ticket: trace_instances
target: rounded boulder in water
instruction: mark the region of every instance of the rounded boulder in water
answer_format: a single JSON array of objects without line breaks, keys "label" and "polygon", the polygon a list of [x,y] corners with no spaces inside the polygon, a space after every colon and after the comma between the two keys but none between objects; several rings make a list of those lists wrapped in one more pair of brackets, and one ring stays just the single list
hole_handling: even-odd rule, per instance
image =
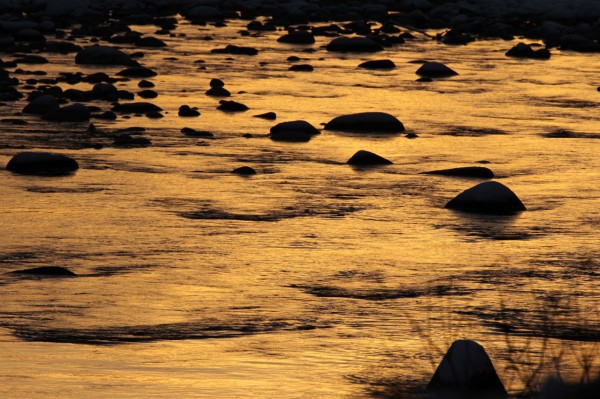
[{"label": "rounded boulder in water", "polygon": [[363,150],[358,150],[347,162],[347,164],[358,166],[369,166],[386,165],[390,165],[394,163],[389,160],[369,151]]},{"label": "rounded boulder in water", "polygon": [[326,47],[327,51],[334,52],[348,52],[352,53],[369,52],[369,53],[383,51],[383,47],[374,41],[364,37],[354,37],[350,38],[346,37],[340,37],[332,40]]},{"label": "rounded boulder in water", "polygon": [[526,210],[526,208],[514,192],[504,185],[495,181],[490,181],[481,183],[464,191],[446,204],[445,208],[458,210],[468,212],[490,214],[511,214]]},{"label": "rounded boulder in water", "polygon": [[438,77],[438,78],[443,77],[448,77],[458,75],[458,73],[453,70],[445,65],[441,63],[437,62],[425,62],[416,72],[417,75],[431,78]]},{"label": "rounded boulder in water", "polygon": [[76,64],[93,65],[115,65],[132,66],[138,64],[131,57],[120,50],[116,48],[108,46],[89,46],[91,47],[86,47],[77,54],[75,59]]},{"label": "rounded boulder in water", "polygon": [[360,133],[373,133],[377,134],[382,133],[388,134],[391,133],[402,133],[405,129],[402,122],[392,115],[382,112],[365,112],[361,113],[350,114],[337,117],[333,119],[325,125],[325,130],[342,131]]},{"label": "rounded boulder in water", "polygon": [[492,170],[486,167],[457,167],[459,168],[454,168],[438,170],[423,172],[423,174],[427,174],[447,176],[463,177],[472,178],[482,178],[486,179],[495,177]]},{"label": "rounded boulder in water", "polygon": [[79,168],[77,161],[67,156],[60,154],[45,152],[23,152],[15,155],[7,164],[6,169],[15,173],[35,175],[64,175],[71,174]]}]

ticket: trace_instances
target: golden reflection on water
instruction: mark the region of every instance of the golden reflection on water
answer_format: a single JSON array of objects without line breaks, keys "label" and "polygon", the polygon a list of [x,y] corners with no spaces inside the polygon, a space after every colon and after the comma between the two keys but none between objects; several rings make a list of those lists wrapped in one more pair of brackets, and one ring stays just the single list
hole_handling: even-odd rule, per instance
[{"label": "golden reflection on water", "polygon": [[[598,313],[598,153],[597,138],[552,139],[541,136],[560,128],[586,135],[599,132],[591,55],[558,52],[548,61],[519,61],[503,57],[507,42],[483,41],[464,47],[445,46],[418,39],[375,56],[328,54],[319,47],[328,41],[320,37],[313,54],[274,41],[280,32],[240,39],[240,21],[226,28],[198,27],[182,22],[177,30],[188,38],[167,38],[167,50],[147,50],[142,64],[157,70],[155,103],[165,109],[163,120],[136,118],[94,123],[101,130],[143,125],[154,146],[138,149],[76,149],[57,138],[47,144],[77,158],[83,169],[67,178],[24,177],[3,172],[0,207],[6,232],[0,240],[3,271],[43,265],[67,266],[81,278],[41,281],[3,276],[0,306],[0,393],[4,397],[220,397],[368,397],[367,387],[426,380],[443,352],[455,338],[472,338],[485,345],[508,389],[521,388],[509,380],[506,337],[492,324],[504,309],[527,329],[544,310],[546,294],[569,297],[568,313],[556,319],[571,327],[584,320],[597,337]],[[304,119],[316,126],[340,114],[378,110],[396,115],[419,139],[366,137],[325,132],[304,144],[274,143],[264,136],[274,123],[250,116],[269,111],[277,112],[279,121]],[[488,160],[497,177],[519,195],[529,210],[515,217],[494,218],[451,212],[442,206],[475,181],[418,174],[428,170],[470,165]],[[226,114],[216,110],[217,100],[204,95],[211,77],[223,78],[234,99],[251,107],[246,113]],[[461,75],[427,84],[417,83],[412,60],[423,58],[446,62]],[[392,166],[370,170],[354,170],[344,163],[357,149],[371,150],[395,162]],[[549,348],[573,347],[563,357],[564,376],[579,376],[578,356],[588,344],[552,339]],[[257,57],[235,56],[233,61],[207,51],[234,42],[262,49]],[[387,73],[356,70],[359,61],[390,57],[399,67]],[[292,53],[308,58],[316,71],[305,74],[288,72],[285,60]],[[528,348],[534,362],[539,359],[541,340],[534,336],[509,336],[517,348]],[[73,66],[71,56],[48,56],[69,64],[48,67],[50,77],[63,70],[97,72],[96,68]],[[190,139],[178,132],[184,126],[214,132],[215,140]],[[196,119],[179,118],[176,110],[183,104],[198,106],[203,115]],[[228,173],[242,164],[254,167],[260,173],[248,179]],[[57,129],[32,117],[29,129]],[[32,146],[26,135],[9,129],[7,133]],[[16,151],[2,149],[0,162],[5,164]],[[137,81],[119,83],[119,87],[137,92]],[[204,59],[207,71],[197,70],[196,59]],[[60,126],[81,133],[87,126]],[[215,41],[197,41],[209,31]],[[147,34],[154,28],[134,26]]]}]

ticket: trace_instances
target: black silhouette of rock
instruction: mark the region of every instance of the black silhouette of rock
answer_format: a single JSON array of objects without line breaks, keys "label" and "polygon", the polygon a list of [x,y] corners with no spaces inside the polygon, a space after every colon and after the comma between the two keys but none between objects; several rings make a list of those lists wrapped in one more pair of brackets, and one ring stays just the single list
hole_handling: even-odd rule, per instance
[{"label": "black silhouette of rock", "polygon": [[138,87],[143,88],[151,88],[155,87],[155,84],[153,82],[146,80],[142,79],[138,84]]},{"label": "black silhouette of rock", "polygon": [[253,175],[257,173],[254,169],[248,166],[243,166],[233,170],[232,173],[246,176]]},{"label": "black silhouette of rock", "polygon": [[297,65],[293,65],[288,68],[289,71],[304,72],[311,72],[315,69],[309,64],[295,64]]},{"label": "black silhouette of rock", "polygon": [[245,55],[254,55],[258,54],[258,50],[256,48],[231,45],[228,45],[224,48],[211,50],[211,53],[222,54]]},{"label": "black silhouette of rock", "polygon": [[505,53],[506,56],[520,58],[541,59],[545,60],[549,59],[551,55],[549,49],[543,49],[533,50],[531,46],[527,44],[520,42]]},{"label": "black silhouette of rock", "polygon": [[373,60],[364,62],[358,65],[358,67],[369,69],[379,70],[392,69],[396,67],[395,63],[392,61],[388,59],[383,59],[385,60]]},{"label": "black silhouette of rock", "polygon": [[312,136],[321,133],[314,126],[307,122],[302,120],[283,122],[273,126],[270,130],[270,138],[275,141],[298,142],[306,142],[310,140]]},{"label": "black silhouette of rock", "polygon": [[361,37],[339,37],[332,40],[326,47],[327,51],[334,52],[367,52],[371,53],[374,52],[383,51],[383,47],[374,41],[367,38]]},{"label": "black silhouette of rock", "polygon": [[254,117],[269,120],[274,120],[278,117],[277,116],[275,112],[269,112],[265,113],[252,116]]},{"label": "black silhouette of rock", "polygon": [[107,46],[92,46],[90,47],[86,47],[77,54],[75,59],[76,64],[97,65],[119,65],[128,66],[137,65],[137,63],[128,55],[116,48]]},{"label": "black silhouette of rock", "polygon": [[437,78],[444,77],[448,77],[458,75],[458,73],[453,70],[445,65],[441,63],[435,62],[425,62],[416,72],[417,75],[432,78],[439,77]]},{"label": "black silhouette of rock", "polygon": [[14,62],[18,64],[47,64],[49,61],[45,57],[37,55],[33,55],[29,54],[30,55],[26,55],[16,58],[15,58]]},{"label": "black silhouette of rock", "polygon": [[225,83],[224,84],[223,80],[216,78],[212,78],[209,84],[211,88],[218,87],[224,87]]},{"label": "black silhouette of rock", "polygon": [[465,177],[478,178],[493,178],[494,174],[492,170],[488,168],[484,167],[459,167],[457,168],[452,168],[448,169],[438,170],[423,172],[423,174],[427,174],[449,176]]},{"label": "black silhouette of rock", "polygon": [[220,105],[216,108],[219,110],[231,112],[240,112],[245,111],[249,109],[246,105],[234,101],[220,100]]},{"label": "black silhouette of rock", "polygon": [[490,214],[511,214],[526,210],[526,208],[518,197],[506,186],[495,181],[481,183],[464,191],[446,204],[445,208],[458,210],[468,212]]},{"label": "black silhouette of rock", "polygon": [[135,45],[139,47],[157,48],[162,47],[166,47],[166,43],[163,41],[155,37],[149,36],[145,37],[138,38],[135,42]]},{"label": "black silhouette of rock", "polygon": [[152,99],[158,97],[158,93],[156,91],[149,89],[145,89],[147,90],[143,90],[137,93],[139,97],[146,99]]},{"label": "black silhouette of rock", "polygon": [[428,391],[440,397],[449,398],[468,398],[507,399],[508,395],[494,368],[491,360],[482,346],[473,340],[457,340],[451,346],[438,366],[427,387]]},{"label": "black silhouette of rock", "polygon": [[138,77],[142,78],[151,77],[157,76],[157,73],[146,67],[140,66],[132,66],[117,73],[118,76],[133,77]]},{"label": "black silhouette of rock", "polygon": [[181,117],[195,117],[200,116],[200,112],[195,109],[190,108],[188,105],[183,105],[179,107],[178,115]]},{"label": "black silhouette of rock", "polygon": [[185,127],[181,129],[181,133],[189,137],[193,137],[210,138],[214,137],[214,134],[210,132],[206,131],[199,131],[191,128]]},{"label": "black silhouette of rock", "polygon": [[359,113],[340,116],[333,119],[325,125],[325,130],[341,131],[361,133],[402,133],[405,129],[402,123],[396,118],[389,114],[381,112],[365,112],[363,113]]},{"label": "black silhouette of rock", "polygon": [[122,113],[146,114],[150,112],[158,112],[163,110],[154,104],[147,102],[133,102],[131,103],[124,103],[115,105],[111,110],[115,112]]},{"label": "black silhouette of rock", "polygon": [[42,115],[46,113],[59,108],[59,104],[58,99],[54,96],[49,94],[45,94],[38,97],[34,99],[23,108],[22,112],[25,113],[35,114]]},{"label": "black silhouette of rock", "polygon": [[91,115],[90,111],[88,107],[82,104],[76,103],[77,104],[68,105],[55,110],[50,111],[42,115],[43,119],[52,121],[61,122],[82,122],[89,121]]},{"label": "black silhouette of rock", "polygon": [[231,96],[231,94],[228,90],[223,87],[215,86],[214,86],[205,92],[206,95],[216,97],[227,97]]},{"label": "black silhouette of rock", "polygon": [[23,152],[15,155],[7,164],[6,169],[21,174],[44,175],[66,175],[76,171],[79,167],[78,163],[73,159],[64,155],[46,152]]},{"label": "black silhouette of rock", "polygon": [[77,275],[69,270],[63,267],[53,266],[45,266],[41,267],[38,267],[26,269],[18,270],[10,272],[12,274],[26,275],[30,276],[49,277],[76,277]]},{"label": "black silhouette of rock", "polygon": [[286,34],[278,38],[277,41],[279,42],[291,44],[311,44],[315,43],[315,39],[312,33],[302,30],[293,31]]},{"label": "black silhouette of rock", "polygon": [[347,164],[358,166],[365,166],[388,165],[392,164],[394,163],[374,153],[364,150],[360,150],[354,154],[347,162]]},{"label": "black silhouette of rock", "polygon": [[115,137],[113,144],[119,147],[145,147],[151,145],[151,141],[145,137],[137,136],[133,136],[126,133],[122,133]]}]

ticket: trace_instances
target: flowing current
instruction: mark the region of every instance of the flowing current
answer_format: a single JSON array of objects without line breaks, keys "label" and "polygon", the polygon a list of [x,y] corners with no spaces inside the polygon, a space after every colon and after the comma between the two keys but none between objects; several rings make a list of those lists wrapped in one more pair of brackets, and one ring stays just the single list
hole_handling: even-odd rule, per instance
[{"label": "flowing current", "polygon": [[[0,237],[0,396],[7,398],[342,398],[364,398],[404,386],[425,384],[452,340],[465,337],[480,342],[487,350],[509,391],[521,390],[520,378],[510,366],[516,360],[534,363],[563,350],[559,365],[564,376],[580,377],[582,357],[596,349],[600,334],[598,282],[600,250],[600,130],[597,55],[553,50],[550,61],[510,59],[503,54],[519,41],[478,41],[465,46],[445,46],[423,35],[374,55],[328,53],[324,48],[331,38],[319,37],[313,46],[278,44],[279,31],[239,36],[246,23],[232,20],[226,27],[196,26],[182,20],[164,48],[145,50],[141,63],[159,73],[153,80],[165,118],[120,117],[115,121],[92,120],[98,131],[87,132],[87,124],[46,122],[31,116],[14,116],[26,104],[24,100],[0,106],[0,164],[24,149],[60,152],[78,160],[81,169],[67,177],[34,177],[1,171],[0,204],[3,232]],[[446,202],[481,180],[420,174],[435,169],[480,165],[483,161],[523,202],[528,210],[516,216],[480,216],[443,209]],[[307,143],[276,143],[265,136],[275,123],[302,119],[317,127],[339,115],[370,111],[386,112],[398,117],[416,138],[344,134],[324,131]],[[75,66],[74,55],[44,54],[51,64],[20,66],[30,71],[42,69],[55,78],[62,72],[105,72],[112,76],[123,68]],[[250,107],[247,112],[227,113],[217,110],[218,100],[204,94],[211,78],[221,78],[234,99]],[[417,59],[444,62],[460,75],[431,82],[416,82]],[[141,148],[117,148],[110,143],[117,129],[142,126],[153,145]],[[75,278],[27,278],[7,272],[40,266],[63,266],[79,275]],[[345,162],[361,148],[388,158],[394,165],[367,169],[352,168]],[[210,50],[229,44],[257,47],[258,56],[212,54]],[[365,60],[391,58],[398,67],[388,71],[370,71],[356,67]],[[290,54],[315,67],[313,72],[288,72]],[[215,138],[192,138],[179,133],[183,126],[212,132]],[[199,109],[199,118],[180,118],[176,112],[183,103]],[[247,178],[230,171],[246,164],[259,172]],[[138,92],[138,79],[116,83],[118,88]],[[277,112],[277,122],[254,118],[253,114]],[[131,26],[140,33],[153,34],[155,26]],[[90,90],[90,83],[61,87]],[[15,117],[27,121],[23,126],[9,122]],[[120,45],[125,52],[138,51],[131,45]],[[90,45],[89,38],[78,38],[78,45]],[[109,102],[92,103],[107,111]]]}]

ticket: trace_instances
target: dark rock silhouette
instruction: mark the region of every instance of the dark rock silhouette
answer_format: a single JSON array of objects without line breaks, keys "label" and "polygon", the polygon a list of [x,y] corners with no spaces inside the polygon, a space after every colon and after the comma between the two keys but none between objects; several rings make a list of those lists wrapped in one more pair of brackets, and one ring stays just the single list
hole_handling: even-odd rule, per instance
[{"label": "dark rock silhouette", "polygon": [[126,133],[122,133],[115,137],[114,142],[113,140],[113,145],[120,147],[145,147],[151,145],[151,141],[145,137],[137,136],[132,136]]},{"label": "dark rock silhouette", "polygon": [[269,120],[274,120],[278,117],[277,116],[275,112],[269,112],[265,113],[252,116],[254,117]]},{"label": "dark rock silhouette", "polygon": [[298,142],[306,142],[310,140],[312,136],[321,133],[314,126],[307,122],[302,120],[283,122],[273,126],[270,130],[270,138],[275,141]]},{"label": "dark rock silhouette", "polygon": [[16,173],[36,175],[65,175],[70,174],[79,168],[78,163],[73,159],[64,155],[46,152],[23,152],[15,155],[7,164],[6,169]]},{"label": "dark rock silhouette", "polygon": [[249,175],[253,175],[257,173],[254,169],[248,166],[243,166],[233,170],[232,173],[240,175],[248,176]]},{"label": "dark rock silhouette", "polygon": [[342,131],[362,133],[402,133],[405,129],[402,123],[396,118],[389,114],[381,112],[365,112],[363,113],[359,113],[340,116],[333,119],[324,126],[326,130]]},{"label": "dark rock silhouette", "polygon": [[200,116],[200,112],[195,109],[190,108],[188,105],[181,105],[179,109],[178,114],[179,116],[184,117],[195,117]]},{"label": "dark rock silhouette", "polygon": [[308,64],[295,64],[297,65],[293,65],[288,68],[289,71],[304,72],[311,72],[314,70],[313,66],[312,66]]},{"label": "dark rock silhouette", "polygon": [[155,87],[155,84],[153,82],[146,80],[142,80],[138,83],[138,87],[143,88],[151,88]]},{"label": "dark rock silhouette", "polygon": [[92,46],[90,47],[86,47],[77,54],[75,60],[76,64],[97,65],[115,65],[132,66],[138,64],[131,57],[120,50],[116,48],[107,46]]},{"label": "dark rock silhouette", "polygon": [[545,60],[549,59],[551,55],[549,49],[543,49],[533,50],[531,46],[527,44],[521,42],[516,45],[506,52],[505,55],[511,57],[520,58],[541,59]]},{"label": "dark rock silhouette", "polygon": [[214,137],[214,134],[210,132],[206,131],[199,131],[191,128],[185,127],[181,129],[181,133],[189,137],[195,137],[210,138]]},{"label": "dark rock silhouette", "polygon": [[220,100],[220,105],[216,108],[219,110],[231,112],[240,112],[245,111],[249,109],[246,105],[234,101]]},{"label": "dark rock silhouette", "polygon": [[457,167],[459,168],[454,168],[438,170],[423,172],[423,174],[427,174],[449,176],[465,177],[480,178],[493,178],[494,174],[492,170],[488,168],[484,167]]},{"label": "dark rock silhouette", "polygon": [[526,209],[520,199],[506,186],[496,181],[484,182],[464,191],[446,204],[445,208],[477,213],[494,214],[512,214]]},{"label": "dark rock silhouette", "polygon": [[358,67],[368,69],[375,69],[373,70],[382,69],[392,69],[396,67],[395,63],[392,61],[388,59],[383,59],[385,60],[373,60],[364,62],[358,65]]},{"label": "dark rock silhouette", "polygon": [[55,110],[51,110],[43,115],[43,119],[52,121],[61,122],[82,122],[89,121],[91,115],[90,111],[88,107],[82,104],[76,103],[77,104],[68,105]]},{"label": "dark rock silhouette", "polygon": [[57,98],[53,95],[48,94],[44,94],[34,99],[25,106],[22,111],[24,113],[36,114],[41,115],[45,114],[50,111],[55,110],[59,108],[59,103]]},{"label": "dark rock silhouette", "polygon": [[158,112],[163,110],[154,104],[147,102],[133,102],[131,103],[124,103],[115,105],[112,109],[112,111],[122,113],[136,113],[145,114],[151,112]]},{"label": "dark rock silhouette", "polygon": [[365,166],[388,165],[392,164],[394,163],[374,153],[364,150],[360,150],[354,154],[347,162],[347,164],[358,166]]},{"label": "dark rock silhouette", "polygon": [[211,50],[211,53],[222,54],[245,55],[254,55],[258,54],[258,50],[256,48],[231,45],[228,45],[224,48]]},{"label": "dark rock silhouette", "polygon": [[494,368],[491,360],[482,346],[473,340],[457,340],[451,345],[427,386],[427,390],[438,397],[449,398],[474,399],[478,398],[487,399],[507,399],[508,395]]},{"label": "dark rock silhouette", "polygon": [[133,77],[138,77],[142,78],[151,77],[157,76],[157,73],[150,69],[146,67],[140,66],[132,66],[117,73],[118,76]]},{"label": "dark rock silhouette", "polygon": [[458,75],[458,73],[453,70],[445,65],[441,63],[435,62],[425,62],[415,73],[420,76],[432,78],[436,77],[440,78],[441,77],[448,77]]},{"label": "dark rock silhouette", "polygon": [[383,47],[376,42],[367,38],[361,37],[339,37],[332,40],[326,47],[327,51],[334,52],[370,52],[368,53],[383,51]]},{"label": "dark rock silhouette", "polygon": [[77,275],[69,270],[65,268],[56,266],[42,266],[44,267],[39,267],[20,270],[12,271],[11,274],[16,274],[32,276],[47,277],[76,277]]},{"label": "dark rock silhouette", "polygon": [[227,97],[231,96],[231,94],[228,90],[223,87],[219,86],[214,86],[205,92],[206,95],[216,97]]},{"label": "dark rock silhouette", "polygon": [[315,43],[314,36],[310,32],[302,30],[294,31],[287,33],[276,40],[279,42],[291,44],[311,44]]}]

